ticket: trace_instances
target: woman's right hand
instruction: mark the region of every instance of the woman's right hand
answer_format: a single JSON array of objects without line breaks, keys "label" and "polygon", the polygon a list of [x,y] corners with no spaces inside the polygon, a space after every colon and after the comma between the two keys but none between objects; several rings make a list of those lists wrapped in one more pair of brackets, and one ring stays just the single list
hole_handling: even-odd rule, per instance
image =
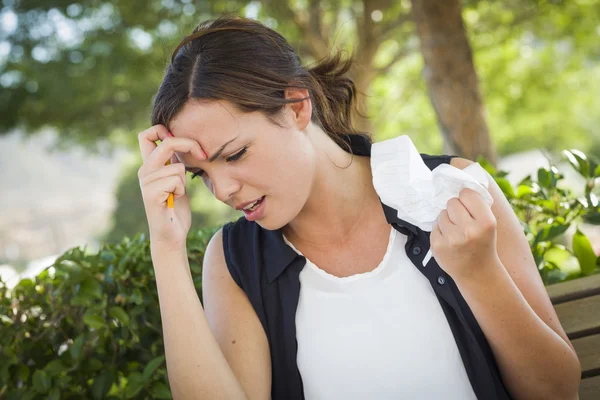
[{"label": "woman's right hand", "polygon": [[[138,171],[138,176],[149,227],[151,245],[159,245],[173,250],[185,248],[187,235],[191,225],[191,216],[190,203],[185,188],[186,184],[185,167],[173,153],[189,153],[198,160],[205,160],[206,156],[197,141],[187,138],[176,138],[162,125],[156,125],[138,134],[138,139],[143,162]],[[170,193],[174,193],[174,208],[167,208],[167,199]],[[170,160],[171,165],[164,165]],[[156,144],[157,140],[161,140],[160,144]]]}]

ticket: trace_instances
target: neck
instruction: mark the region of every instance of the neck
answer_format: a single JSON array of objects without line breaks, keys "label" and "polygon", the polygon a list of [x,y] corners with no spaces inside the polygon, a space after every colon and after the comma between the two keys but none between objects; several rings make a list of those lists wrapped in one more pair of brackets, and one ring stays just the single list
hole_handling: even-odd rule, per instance
[{"label": "neck", "polygon": [[283,232],[289,240],[303,242],[321,246],[342,245],[349,242],[349,240],[357,230],[362,229],[372,220],[373,212],[381,211],[379,199],[372,184],[370,161],[369,157],[353,156],[342,149],[323,132],[319,131],[313,134],[312,140],[319,151],[317,160],[320,166],[315,173],[310,195],[304,207],[297,217],[283,228]]}]

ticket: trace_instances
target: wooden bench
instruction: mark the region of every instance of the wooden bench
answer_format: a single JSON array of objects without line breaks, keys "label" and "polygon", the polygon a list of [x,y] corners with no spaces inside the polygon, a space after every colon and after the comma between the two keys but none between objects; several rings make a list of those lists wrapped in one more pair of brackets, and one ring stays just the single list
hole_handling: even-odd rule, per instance
[{"label": "wooden bench", "polygon": [[548,286],[547,290],[563,327],[577,352],[581,363],[582,371],[582,381],[580,387],[580,400],[600,400],[600,274],[590,276]]}]

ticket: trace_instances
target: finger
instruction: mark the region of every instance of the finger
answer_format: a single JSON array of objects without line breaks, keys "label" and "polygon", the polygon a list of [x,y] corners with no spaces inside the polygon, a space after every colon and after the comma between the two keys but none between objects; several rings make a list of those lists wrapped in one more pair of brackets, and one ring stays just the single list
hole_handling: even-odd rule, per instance
[{"label": "finger", "polygon": [[140,150],[144,164],[157,147],[156,140],[162,140],[167,137],[167,129],[162,125],[155,125],[145,130],[138,134],[138,138]]},{"label": "finger", "polygon": [[145,186],[145,190],[143,194],[144,202],[149,201],[153,203],[164,204],[165,208],[167,205],[167,201],[169,194],[173,193],[175,198],[178,198],[185,194],[185,186],[182,182],[179,176],[171,176],[150,183]]},{"label": "finger", "polygon": [[433,226],[432,231],[430,235],[430,242],[435,242],[440,239],[436,239],[438,236],[439,238],[443,237],[442,231],[440,230],[438,221],[437,223],[436,221]]},{"label": "finger", "polygon": [[439,215],[438,218],[437,222],[438,228],[442,234],[446,234],[451,228],[451,227],[455,225],[449,219],[447,210],[442,210]]},{"label": "finger", "polygon": [[[206,160],[206,155],[197,141],[189,138],[181,138],[169,137],[167,136],[154,150],[146,162],[151,168],[157,168],[166,164],[168,160],[173,161],[173,155],[176,153],[190,153],[196,160]],[[179,161],[180,160],[175,157]]]},{"label": "finger", "polygon": [[474,219],[472,217],[460,199],[455,197],[450,199],[447,203],[446,209],[448,213],[449,219],[452,223],[456,225],[465,224],[470,222]]},{"label": "finger", "polygon": [[459,198],[473,219],[478,220],[485,218],[490,211],[488,206],[481,195],[477,192],[468,188],[464,188],[459,194]]},{"label": "finger", "polygon": [[183,164],[179,163],[177,164],[173,164],[162,167],[153,171],[147,175],[140,178],[140,185],[143,187],[155,181],[171,176],[179,176],[184,185],[186,181],[185,170]]}]

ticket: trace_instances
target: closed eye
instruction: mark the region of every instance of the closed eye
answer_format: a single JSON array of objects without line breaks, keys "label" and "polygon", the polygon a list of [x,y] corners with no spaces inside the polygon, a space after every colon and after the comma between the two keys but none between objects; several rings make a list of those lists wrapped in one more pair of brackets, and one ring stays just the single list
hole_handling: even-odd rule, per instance
[{"label": "closed eye", "polygon": [[[238,160],[246,153],[247,149],[248,148],[244,147],[238,152],[233,155],[226,158],[226,161],[229,162],[237,161]],[[197,177],[203,177],[201,176],[205,173],[203,170],[199,169],[197,170],[193,170],[195,171],[189,170],[188,172],[192,173],[192,175],[191,179],[193,179]]]},{"label": "closed eye", "polygon": [[229,162],[235,161],[240,159],[246,152],[247,148],[245,147],[235,154],[231,156],[226,158],[226,161]]}]

